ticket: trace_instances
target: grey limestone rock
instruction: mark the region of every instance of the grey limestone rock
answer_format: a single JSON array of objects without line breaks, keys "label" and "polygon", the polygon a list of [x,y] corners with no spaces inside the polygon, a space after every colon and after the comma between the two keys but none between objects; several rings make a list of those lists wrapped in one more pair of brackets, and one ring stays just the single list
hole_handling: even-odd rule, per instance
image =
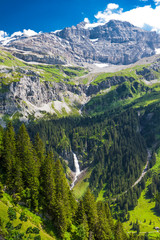
[{"label": "grey limestone rock", "polygon": [[129,64],[137,61],[142,58],[154,55],[156,48],[160,48],[160,35],[154,32],[145,31],[127,22],[123,22],[116,20],[112,20],[104,25],[89,29],[85,27],[86,23],[82,22],[76,26],[69,27],[57,32],[45,33],[40,34],[27,38],[22,39],[9,43],[8,46],[11,50],[14,56],[15,56],[29,62],[37,62],[51,64],[77,64],[81,65],[85,62],[91,63],[98,62],[116,64]]}]

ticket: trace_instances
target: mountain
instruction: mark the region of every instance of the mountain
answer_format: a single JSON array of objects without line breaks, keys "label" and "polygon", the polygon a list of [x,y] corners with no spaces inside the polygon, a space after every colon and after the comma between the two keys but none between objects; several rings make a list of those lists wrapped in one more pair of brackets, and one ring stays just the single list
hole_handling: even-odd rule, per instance
[{"label": "mountain", "polygon": [[[74,187],[75,191],[82,193],[77,196],[82,196],[88,184],[94,192],[97,197],[102,190],[104,197],[108,198],[126,191],[134,184],[141,174],[147,161],[147,147],[154,151],[160,147],[160,130],[159,126],[160,114],[160,59],[158,55],[150,64],[151,58],[148,58],[148,64],[136,65],[127,68],[120,71],[107,73],[99,73],[98,75],[88,74],[88,82],[86,82],[86,75],[80,78],[83,83],[77,85],[77,91],[74,96],[77,94],[77,102],[82,97],[85,102],[83,105],[78,104],[82,114],[74,118],[70,117],[62,119],[51,119],[47,121],[43,119],[37,123],[33,124],[29,127],[29,132],[34,136],[38,131],[49,149],[54,148],[56,152],[66,160],[70,168],[74,171],[73,157],[71,157],[72,149],[77,155],[82,172],[82,175],[78,184]],[[136,206],[134,201],[134,205],[130,204],[130,207]],[[151,159],[150,164],[153,164]]]},{"label": "mountain", "polygon": [[75,26],[58,31],[47,33],[42,33],[34,36],[8,42],[5,46],[13,53],[13,55],[28,62],[35,62],[51,64],[75,64],[82,65],[85,63],[93,63],[97,62],[101,63],[122,64],[130,64],[142,58],[154,55],[156,53],[156,49],[160,49],[160,35],[154,32],[145,31],[127,22],[123,22],[116,20],[112,20],[107,23],[93,28],[88,28],[87,23],[83,22]]},{"label": "mountain", "polygon": [[[147,32],[125,22],[111,21],[106,24],[93,28],[88,28],[87,23],[81,23],[76,26],[51,33],[42,33],[32,36],[23,38],[23,35],[1,46],[0,51],[0,123],[4,128],[0,127],[0,157],[1,163],[0,170],[1,176],[0,180],[6,186],[5,191],[12,195],[14,204],[21,203],[37,213],[37,217],[42,216],[48,231],[56,239],[94,239],[98,240],[111,239],[127,239],[126,235],[116,236],[118,231],[122,232],[120,225],[114,226],[108,218],[109,212],[107,205],[103,205],[99,200],[108,201],[114,218],[123,221],[129,221],[131,211],[137,204],[137,200],[145,187],[146,179],[150,178],[147,182],[146,196],[152,197],[160,190],[159,167],[159,160],[160,138],[160,55],[156,54],[159,48],[159,35],[154,32]],[[129,224],[127,231],[140,231],[138,220]],[[157,215],[160,207],[157,199],[154,211]],[[97,208],[92,194],[86,188],[89,188],[97,199]],[[51,221],[51,229],[45,222],[48,217]],[[0,195],[3,195],[3,186],[0,182]],[[151,227],[140,232],[152,231]],[[4,203],[8,201],[4,193]],[[5,218],[7,215],[8,208],[6,205]],[[68,188],[74,183],[72,191]],[[101,216],[105,211],[107,215]],[[15,126],[15,132],[11,123]],[[76,170],[78,164],[78,176]],[[147,215],[148,226],[150,225]],[[12,235],[13,226],[10,230]],[[77,180],[73,181],[76,175]],[[9,229],[12,225],[7,225]],[[131,235],[129,239],[134,239]],[[135,239],[140,239],[139,235]]]},{"label": "mountain", "polygon": [[[72,150],[76,153],[81,167],[84,172],[84,182],[90,186],[97,196],[106,183],[107,179],[115,186],[108,185],[104,193],[109,197],[108,191],[115,195],[124,191],[133,184],[140,174],[144,165],[147,155],[147,147],[155,148],[155,146],[159,146],[159,97],[160,59],[159,55],[155,55],[142,59],[135,63],[130,65],[109,65],[103,68],[98,67],[97,63],[85,65],[85,67],[70,65],[63,65],[59,57],[60,64],[39,64],[37,58],[33,59],[37,62],[28,63],[14,56],[17,53],[23,52],[23,56],[30,56],[30,60],[41,55],[41,60],[50,59],[55,60],[55,55],[50,56],[47,52],[57,48],[57,43],[62,47],[57,49],[57,54],[64,49],[64,43],[72,44],[77,46],[76,54],[79,54],[78,48],[84,53],[81,47],[82,42],[85,49],[87,46],[86,41],[98,48],[100,42],[109,42],[115,46],[131,46],[133,42],[137,42],[136,47],[144,41],[148,42],[148,46],[152,45],[153,49],[158,48],[158,43],[159,35],[153,32],[148,32],[141,30],[126,22],[115,21],[111,21],[105,25],[91,29],[87,28],[86,23],[81,23],[75,27],[69,28],[53,33],[44,33],[18,40],[8,43],[7,47],[2,47],[0,51],[0,99],[1,125],[5,126],[8,121],[12,120],[16,127],[22,121],[30,124],[28,126],[31,135],[35,136],[38,130],[48,149],[54,149],[57,154],[67,161],[69,167],[74,171],[74,166]],[[113,180],[106,167],[108,166],[113,175],[117,167],[121,170]],[[123,184],[118,187],[118,182],[121,176],[123,180]],[[72,50],[72,60],[76,59],[74,52]],[[130,172],[130,168],[136,168],[136,172]],[[122,141],[126,141],[126,147],[122,146]],[[70,58],[67,54],[68,49],[66,48],[66,59]],[[16,48],[26,48],[22,50],[16,50]],[[114,158],[115,164],[110,160]],[[111,51],[114,49],[107,47]],[[65,57],[61,55],[63,61]],[[126,182],[127,178],[131,180]],[[54,39],[55,45],[52,44]],[[133,152],[137,149],[136,154]],[[112,155],[116,152],[115,156]]]}]

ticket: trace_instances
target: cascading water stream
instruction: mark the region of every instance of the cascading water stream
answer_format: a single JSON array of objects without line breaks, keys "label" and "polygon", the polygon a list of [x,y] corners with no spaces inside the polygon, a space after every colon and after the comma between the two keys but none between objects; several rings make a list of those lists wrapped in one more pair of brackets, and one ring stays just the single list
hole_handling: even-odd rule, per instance
[{"label": "cascading water stream", "polygon": [[73,153],[74,162],[75,170],[75,176],[74,180],[71,185],[71,186],[70,190],[71,189],[74,187],[75,183],[77,180],[77,178],[80,174],[81,173],[79,163],[77,157],[75,153]]}]

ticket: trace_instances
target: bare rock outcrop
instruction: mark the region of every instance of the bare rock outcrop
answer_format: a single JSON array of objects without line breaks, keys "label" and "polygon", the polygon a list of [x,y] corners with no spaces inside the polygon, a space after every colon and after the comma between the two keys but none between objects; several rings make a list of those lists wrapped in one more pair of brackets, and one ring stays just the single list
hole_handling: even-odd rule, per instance
[{"label": "bare rock outcrop", "polygon": [[72,27],[64,29],[60,31],[48,33],[43,33],[30,37],[10,42],[7,46],[12,51],[13,55],[26,61],[31,62],[37,62],[51,64],[76,64],[83,65],[84,62],[92,63],[96,62],[116,64],[128,64],[133,63],[142,58],[154,55],[156,52],[156,48],[160,48],[160,35],[155,32],[146,31],[134,26],[127,22],[123,22],[116,20],[112,20],[104,25],[93,28],[87,28],[84,22]]}]

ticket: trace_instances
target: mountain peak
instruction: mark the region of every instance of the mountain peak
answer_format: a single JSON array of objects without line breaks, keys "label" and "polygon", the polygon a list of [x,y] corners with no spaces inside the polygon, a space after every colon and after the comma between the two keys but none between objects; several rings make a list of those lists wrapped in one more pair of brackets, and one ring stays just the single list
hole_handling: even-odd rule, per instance
[{"label": "mountain peak", "polygon": [[[123,64],[130,64],[137,61],[142,58],[156,54],[156,49],[160,49],[160,36],[155,32],[151,32],[143,30],[127,22],[123,22],[118,20],[110,20],[108,23],[97,26],[93,25],[86,21],[80,23],[75,26],[64,28],[63,30],[59,30],[49,34],[47,33],[39,34],[27,38],[24,34],[17,37],[11,36],[14,38],[9,39],[7,46],[16,49],[14,52],[15,56],[21,58],[26,61],[39,62],[50,64],[75,64],[82,65],[86,63],[100,63]],[[89,25],[95,27],[90,28]]]}]

